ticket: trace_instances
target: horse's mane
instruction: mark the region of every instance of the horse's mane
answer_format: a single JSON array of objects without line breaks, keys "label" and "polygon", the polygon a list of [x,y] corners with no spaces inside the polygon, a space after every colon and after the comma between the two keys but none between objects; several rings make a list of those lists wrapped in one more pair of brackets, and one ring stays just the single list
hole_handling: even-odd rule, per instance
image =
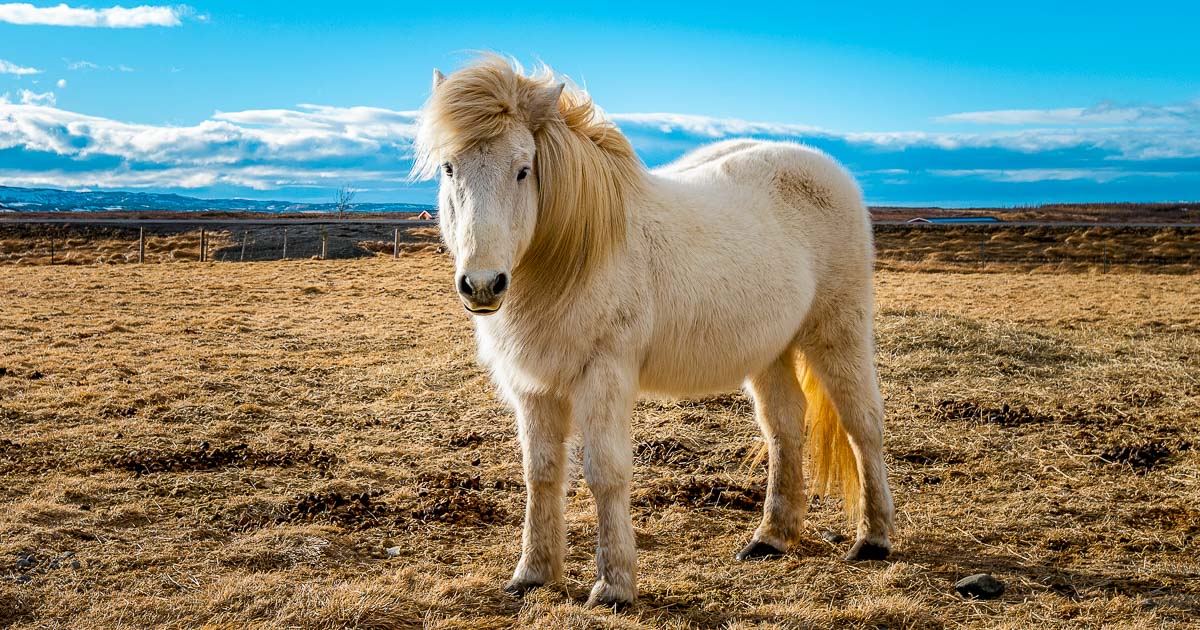
[{"label": "horse's mane", "polygon": [[527,76],[516,63],[497,55],[487,55],[444,80],[424,106],[416,146],[415,176],[427,179],[435,176],[444,157],[497,137],[522,124],[531,130],[535,140],[539,203],[537,224],[532,242],[515,271],[534,278],[559,283],[558,288],[565,288],[591,266],[601,263],[625,243],[626,231],[626,210],[631,199],[640,193],[646,171],[626,137],[606,119],[584,91],[566,81],[554,108],[538,105],[559,86],[559,80],[547,67]]}]

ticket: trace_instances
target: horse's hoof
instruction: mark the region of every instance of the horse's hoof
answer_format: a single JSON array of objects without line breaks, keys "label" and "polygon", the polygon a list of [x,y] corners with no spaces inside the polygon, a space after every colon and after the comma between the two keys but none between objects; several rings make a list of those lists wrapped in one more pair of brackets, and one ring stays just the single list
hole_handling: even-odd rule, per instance
[{"label": "horse's hoof", "polygon": [[586,607],[591,608],[610,608],[616,611],[621,611],[633,604],[636,595],[631,596],[622,593],[616,588],[602,580],[595,584],[586,603]]},{"label": "horse's hoof", "polygon": [[508,594],[515,597],[522,597],[530,591],[536,588],[542,587],[544,584],[540,582],[512,580],[503,587],[503,591]]},{"label": "horse's hoof", "polygon": [[758,541],[753,541],[736,554],[735,559],[742,562],[753,560],[762,560],[779,558],[783,556],[785,552],[769,544]]},{"label": "horse's hoof", "polygon": [[884,560],[889,556],[891,548],[869,542],[865,540],[858,540],[844,557],[844,560],[852,562],[857,561]]}]

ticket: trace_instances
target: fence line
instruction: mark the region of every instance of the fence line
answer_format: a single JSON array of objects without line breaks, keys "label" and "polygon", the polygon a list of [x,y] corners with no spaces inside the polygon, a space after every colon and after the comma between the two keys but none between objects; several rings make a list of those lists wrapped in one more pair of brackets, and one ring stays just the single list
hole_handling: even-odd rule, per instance
[{"label": "fence line", "polygon": [[[21,223],[0,221],[0,264],[80,264],[92,262],[159,262],[188,260],[206,262],[259,261],[303,258],[330,259],[389,255],[394,258],[437,243],[436,231],[413,236],[410,226],[394,222],[298,223],[234,222],[164,228],[164,224],[106,226],[37,222]],[[909,263],[986,268],[990,265],[1043,266],[1090,266],[1105,271],[1118,267],[1182,267],[1189,271],[1200,269],[1200,225],[1163,228],[1100,226],[1081,228],[999,226],[982,229],[876,226],[876,256],[878,263]]]}]

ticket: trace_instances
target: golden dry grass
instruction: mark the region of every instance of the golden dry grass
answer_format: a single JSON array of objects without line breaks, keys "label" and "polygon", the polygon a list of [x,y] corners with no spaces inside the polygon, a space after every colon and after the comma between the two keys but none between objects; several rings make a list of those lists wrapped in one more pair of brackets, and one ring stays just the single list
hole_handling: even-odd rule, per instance
[{"label": "golden dry grass", "polygon": [[877,225],[875,231],[878,268],[899,271],[952,271],[975,270],[1004,272],[1017,270],[1058,273],[1067,272],[1135,272],[1151,270],[1157,273],[1188,273],[1200,270],[1200,226],[1147,227],[1096,226],[1092,227],[1036,226],[904,226]]},{"label": "golden dry grass", "polygon": [[[138,244],[136,230],[99,229],[92,233],[57,234],[53,231],[46,231],[38,237],[25,234],[9,234],[0,239],[0,265],[76,265],[138,263]],[[145,244],[145,259],[146,263],[193,262],[199,259],[201,236],[199,229],[189,232],[167,235],[149,234]],[[206,236],[210,252],[232,245],[234,241],[228,231],[209,231]]]},{"label": "golden dry grass", "polygon": [[[470,325],[453,298],[447,259],[428,252],[350,261],[5,268],[0,286],[0,624],[21,627],[435,627],[439,628],[586,627],[1194,627],[1200,620],[1200,481],[1196,408],[1200,400],[1200,278],[1193,276],[879,273],[879,363],[888,412],[887,456],[899,513],[893,561],[850,565],[837,559],[847,544],[822,542],[818,531],[847,532],[838,501],[813,501],[808,540],[779,562],[737,565],[731,558],[756,525],[765,471],[742,466],[758,445],[749,405],[740,393],[687,402],[643,402],[636,411],[634,505],[642,599],[625,613],[584,610],[596,527],[591,496],[576,473],[567,500],[570,551],[565,585],[515,601],[499,591],[518,555],[523,496],[513,421],[474,362]],[[1000,601],[963,601],[951,588],[957,577],[990,571],[1009,586]]]}]

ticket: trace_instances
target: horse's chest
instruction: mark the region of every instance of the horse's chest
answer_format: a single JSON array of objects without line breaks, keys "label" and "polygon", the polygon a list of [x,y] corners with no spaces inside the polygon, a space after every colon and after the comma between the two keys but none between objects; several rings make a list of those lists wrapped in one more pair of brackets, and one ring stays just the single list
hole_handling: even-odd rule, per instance
[{"label": "horse's chest", "polygon": [[578,374],[582,356],[567,339],[548,331],[544,334],[517,335],[480,328],[477,334],[480,360],[491,369],[496,378],[508,386],[527,391],[546,391],[563,389],[571,375]]}]

